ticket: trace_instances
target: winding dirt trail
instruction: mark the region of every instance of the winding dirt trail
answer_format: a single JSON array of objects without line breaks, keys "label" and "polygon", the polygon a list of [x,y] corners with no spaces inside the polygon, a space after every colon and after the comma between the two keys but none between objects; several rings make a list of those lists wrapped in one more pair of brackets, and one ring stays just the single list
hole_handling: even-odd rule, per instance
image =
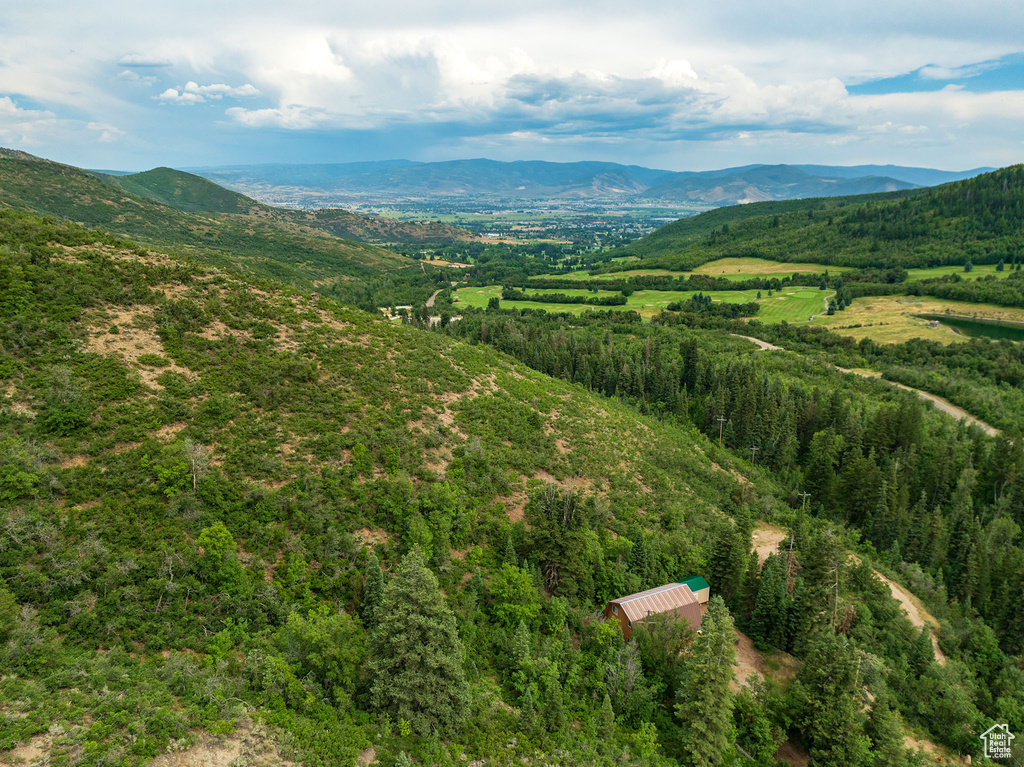
[{"label": "winding dirt trail", "polygon": [[916,394],[927,400],[933,402],[938,409],[960,420],[967,420],[969,424],[977,425],[990,436],[1000,435],[1000,430],[977,418],[944,398],[925,391],[916,389],[894,381],[882,379],[880,373],[848,369],[836,366],[837,370],[867,378],[873,378],[883,380],[890,385]]},{"label": "winding dirt trail", "polygon": [[[881,374],[876,372],[850,369],[837,366],[831,366],[841,372],[853,374],[866,378],[872,378],[881,380],[890,385],[916,394],[922,398],[932,402],[939,410],[959,420],[965,420],[970,424],[978,426],[989,436],[996,436],[1000,434],[1000,430],[981,420],[942,397],[893,381],[882,378]],[[756,338],[737,334],[730,334],[736,337],[749,341],[757,345],[761,350],[770,351],[777,350],[786,352],[784,348],[761,340]]]},{"label": "winding dirt trail", "polygon": [[[913,626],[918,629],[928,625],[936,660],[941,665],[945,665],[947,658],[939,647],[937,633],[939,625],[937,620],[928,612],[918,598],[898,584],[874,569],[874,575],[887,585],[893,597],[899,603]],[[788,537],[788,533],[779,527],[759,522],[752,533],[752,548],[757,553],[759,560],[763,565],[769,554],[777,552],[781,543]],[[756,671],[758,662],[756,658],[750,658],[750,664]],[[850,558],[859,563],[860,559],[851,553]],[[751,645],[750,650],[756,653]],[[763,659],[759,662],[763,665]]]},{"label": "winding dirt trail", "polygon": [[937,662],[941,665],[946,665],[947,658],[939,647],[937,635],[938,622],[924,607],[916,597],[898,584],[890,580],[876,570],[874,574],[888,586],[892,595],[899,603],[913,626],[919,629],[927,625]]},{"label": "winding dirt trail", "polygon": [[430,296],[426,302],[426,306],[429,308],[434,306],[436,297],[442,292],[442,289],[439,289]]},{"label": "winding dirt trail", "polygon": [[780,347],[759,339],[753,337],[745,336],[733,333],[731,335],[751,342],[757,345],[760,349],[769,351],[772,350],[785,350]]}]

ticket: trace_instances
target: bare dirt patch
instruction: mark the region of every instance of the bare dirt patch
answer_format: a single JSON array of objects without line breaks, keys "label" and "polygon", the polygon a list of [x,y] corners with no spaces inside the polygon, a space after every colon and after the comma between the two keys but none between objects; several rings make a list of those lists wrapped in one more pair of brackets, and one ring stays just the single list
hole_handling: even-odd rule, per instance
[{"label": "bare dirt patch", "polygon": [[0,756],[0,767],[14,767],[14,765],[31,765],[44,757],[49,762],[49,750],[52,744],[52,738],[48,735],[40,735],[32,738],[26,745],[20,745]]},{"label": "bare dirt patch", "polygon": [[775,758],[785,761],[793,767],[807,767],[809,764],[809,755],[795,739],[790,739],[781,745],[775,755]]},{"label": "bare dirt patch", "polygon": [[[138,362],[139,357],[145,354],[164,355],[165,349],[156,333],[152,307],[141,307],[127,308],[108,307],[101,313],[94,313],[86,319],[87,333],[85,339],[86,351],[106,356],[116,356],[136,370],[146,385],[156,389],[164,388],[155,381],[160,373],[168,370],[187,376],[189,372],[173,363],[158,369],[145,366]],[[116,325],[118,333],[109,332]]]},{"label": "bare dirt patch", "polygon": [[914,750],[922,750],[933,763],[943,763],[947,762],[951,764],[968,763],[953,756],[948,750],[941,748],[931,741],[923,738],[917,738],[910,734],[904,733],[904,744],[906,748]]},{"label": "bare dirt patch", "polygon": [[233,735],[226,737],[217,737],[203,734],[197,744],[182,750],[159,755],[150,763],[150,767],[227,767],[232,764],[256,767],[294,767],[294,763],[281,759],[276,744],[268,737],[259,724],[255,724],[250,720],[242,720]]},{"label": "bare dirt patch", "polygon": [[372,549],[379,545],[386,543],[387,539],[387,533],[382,529],[361,528],[354,532],[354,536],[359,544],[368,546]]},{"label": "bare dirt patch", "polygon": [[748,636],[737,630],[736,657],[734,664],[735,679],[730,682],[730,687],[734,692],[738,692],[740,688],[748,686],[750,677],[755,674],[765,676],[764,657],[754,648],[752,640]]},{"label": "bare dirt patch", "polygon": [[169,440],[172,439],[188,425],[184,422],[177,422],[163,426],[154,433],[157,438]]},{"label": "bare dirt patch", "polygon": [[87,465],[89,461],[89,457],[82,455],[77,455],[73,456],[68,456],[61,460],[59,466],[64,469],[82,467]]},{"label": "bare dirt patch", "polygon": [[736,693],[740,688],[749,686],[751,677],[758,675],[762,677],[770,676],[775,679],[784,682],[792,681],[795,677],[800,664],[794,657],[782,652],[777,652],[767,657],[758,651],[749,637],[737,629],[736,658],[734,665],[735,678],[730,684],[731,689]]},{"label": "bare dirt patch", "polygon": [[760,563],[763,564],[764,562],[771,553],[776,553],[781,542],[787,539],[789,534],[783,529],[764,523],[759,523],[757,527],[753,530],[752,537],[753,550],[757,552]]}]

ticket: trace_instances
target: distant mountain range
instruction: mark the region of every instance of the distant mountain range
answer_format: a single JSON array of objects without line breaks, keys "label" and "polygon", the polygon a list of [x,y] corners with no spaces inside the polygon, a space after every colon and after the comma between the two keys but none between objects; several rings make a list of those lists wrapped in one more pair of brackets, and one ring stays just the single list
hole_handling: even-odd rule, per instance
[{"label": "distant mountain range", "polygon": [[504,162],[482,159],[424,163],[401,160],[334,164],[284,164],[193,168],[189,171],[255,197],[303,191],[312,199],[346,197],[421,199],[445,197],[495,197],[530,200],[544,198],[682,203],[718,206],[752,202],[896,191],[966,179],[993,169],[984,167],[960,172],[897,166],[753,165],[702,172],[678,172],[600,162],[559,163],[536,161]]}]

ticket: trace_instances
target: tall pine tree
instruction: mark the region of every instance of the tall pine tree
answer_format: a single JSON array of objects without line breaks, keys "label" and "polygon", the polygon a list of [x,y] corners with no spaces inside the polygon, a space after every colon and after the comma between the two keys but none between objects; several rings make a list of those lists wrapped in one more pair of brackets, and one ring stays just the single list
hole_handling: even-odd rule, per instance
[{"label": "tall pine tree", "polygon": [[457,631],[454,616],[447,606],[435,576],[426,567],[418,550],[413,550],[402,562],[385,590],[382,604],[376,614],[376,626],[369,643],[372,700],[375,708],[397,720],[406,719],[420,735],[435,731],[446,733],[455,730],[465,718],[469,704],[468,686],[462,664],[463,647]]},{"label": "tall pine tree", "polygon": [[733,677],[734,644],[736,636],[728,609],[720,596],[715,596],[710,602],[702,626],[702,632],[694,642],[692,655],[688,663],[689,672],[683,685],[677,692],[676,715],[680,721],[681,733],[682,759],[688,763],[701,766],[722,764],[733,745],[732,698],[728,686]]},{"label": "tall pine tree", "polygon": [[360,615],[367,631],[372,631],[376,624],[376,615],[383,600],[385,584],[379,561],[375,553],[371,553],[367,561],[362,601],[360,609]]}]

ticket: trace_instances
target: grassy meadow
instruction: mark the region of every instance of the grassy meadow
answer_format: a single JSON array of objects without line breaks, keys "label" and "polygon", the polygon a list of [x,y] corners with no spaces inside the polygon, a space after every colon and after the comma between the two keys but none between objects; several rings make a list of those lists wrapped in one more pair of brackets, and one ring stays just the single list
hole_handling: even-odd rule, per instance
[{"label": "grassy meadow", "polygon": [[[920,296],[860,297],[843,312],[827,316],[825,301],[835,294],[833,290],[823,291],[811,286],[792,286],[771,296],[763,289],[761,300],[756,299],[757,291],[707,291],[714,302],[743,303],[759,300],[760,308],[756,319],[766,323],[812,323],[825,325],[836,332],[858,338],[869,337],[880,343],[895,343],[916,337],[948,344],[964,338],[947,326],[934,327],[914,315],[923,313],[952,314],[989,319],[1024,321],[1024,310]],[[725,258],[707,263],[689,273],[661,269],[638,269],[592,276],[584,271],[549,276],[575,280],[620,280],[626,277],[657,276],[681,276],[696,273],[737,281],[764,276],[784,277],[797,273],[845,272],[851,269],[812,263],[788,263],[758,258]],[[502,300],[501,307],[541,308],[553,313],[565,312],[578,315],[586,310],[634,310],[647,319],[666,309],[669,303],[687,301],[695,291],[640,291],[633,292],[623,307],[604,307],[585,304],[552,304]],[[1011,274],[1010,268],[997,273],[995,265],[980,265],[965,274],[961,265],[907,270],[911,281],[957,273],[969,280],[992,275],[1002,278]],[[501,285],[460,288],[455,295],[455,303],[484,308],[491,297],[501,298]],[[568,295],[612,295],[611,291],[594,294],[584,289],[526,290],[530,293],[562,293]]]},{"label": "grassy meadow", "polygon": [[738,281],[758,277],[783,277],[799,273],[823,273],[827,271],[832,274],[850,271],[848,267],[828,266],[816,263],[790,263],[750,257],[737,257],[713,260],[694,269],[692,273]]},{"label": "grassy meadow", "polygon": [[[833,291],[821,291],[815,288],[797,288],[791,291],[781,291],[770,297],[762,290],[761,308],[757,318],[767,322],[808,322],[810,316],[815,315],[815,322],[825,311],[824,299],[834,294]],[[514,307],[519,308],[544,309],[553,313],[565,312],[579,314],[588,309],[603,311],[608,309],[625,311],[632,310],[648,318],[666,309],[670,303],[687,301],[694,295],[695,291],[646,291],[640,290],[629,296],[624,306],[611,307],[582,304],[541,303],[525,301],[501,301],[502,308]],[[501,286],[494,285],[483,287],[468,287],[457,290],[455,294],[455,304],[486,308],[490,298],[501,298],[502,291]],[[710,295],[713,302],[736,303],[747,303],[757,300],[757,290],[744,291],[707,291],[703,295]],[[543,289],[525,291],[529,294],[560,293],[567,295],[616,295],[609,291],[602,291],[596,294],[580,289],[568,289],[552,290]]]},{"label": "grassy meadow", "polygon": [[1024,309],[1009,308],[990,305],[938,299],[926,296],[900,296],[860,297],[846,310],[833,316],[824,316],[820,319],[830,330],[859,339],[869,337],[879,343],[898,343],[915,337],[947,344],[966,340],[964,336],[943,325],[931,327],[928,320],[913,316],[917,314],[950,314],[983,319],[1024,321]]},{"label": "grassy meadow", "polygon": [[935,267],[908,269],[908,281],[928,279],[946,276],[952,274],[957,274],[964,280],[975,280],[982,277],[993,276],[999,279],[1003,279],[1012,273],[1012,267],[1008,266],[1001,272],[997,271],[996,265],[987,264],[985,265],[975,265],[971,272],[965,272],[962,265],[951,265]]},{"label": "grassy meadow", "polygon": [[[624,271],[620,271],[592,276],[585,270],[564,274],[552,274],[546,276],[577,280],[617,280],[629,277],[650,276],[663,276],[684,277],[693,274],[701,274],[736,281],[759,277],[784,277],[799,273],[823,273],[827,271],[832,274],[850,271],[850,267],[837,267],[814,263],[790,263],[750,257],[719,258],[687,272],[676,271],[660,268],[645,269],[641,268]],[[618,261],[623,259],[612,259]]]}]

